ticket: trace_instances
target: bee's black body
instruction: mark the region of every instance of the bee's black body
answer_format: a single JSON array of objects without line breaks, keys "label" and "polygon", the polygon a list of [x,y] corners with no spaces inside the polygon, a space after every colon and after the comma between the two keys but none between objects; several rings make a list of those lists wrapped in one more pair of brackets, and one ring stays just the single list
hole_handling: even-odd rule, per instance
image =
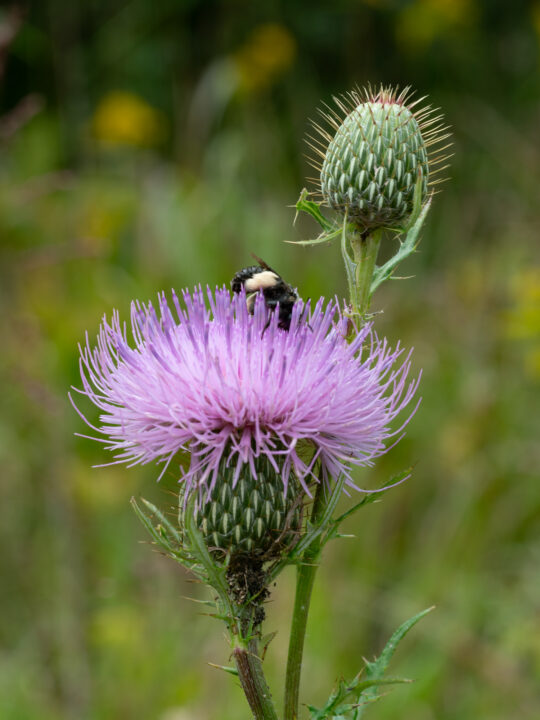
[{"label": "bee's black body", "polygon": [[231,288],[234,293],[240,293],[246,281],[253,278],[256,274],[260,273],[265,269],[261,266],[252,265],[237,272],[234,276],[231,282]]},{"label": "bee's black body", "polygon": [[274,310],[279,304],[279,315],[278,326],[283,329],[289,330],[294,303],[299,299],[295,290],[281,278],[279,274],[258,257],[254,256],[260,265],[250,266],[236,273],[231,282],[232,291],[239,294],[243,287],[248,295],[248,309],[253,313],[255,293],[261,291],[264,297],[266,307],[270,310]]}]

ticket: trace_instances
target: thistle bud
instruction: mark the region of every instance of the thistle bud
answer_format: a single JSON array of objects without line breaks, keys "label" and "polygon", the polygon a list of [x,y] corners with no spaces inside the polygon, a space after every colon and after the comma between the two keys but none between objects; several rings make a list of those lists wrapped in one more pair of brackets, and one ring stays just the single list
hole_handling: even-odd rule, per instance
[{"label": "thistle bud", "polygon": [[441,125],[441,116],[435,116],[432,108],[413,109],[421,100],[412,103],[407,89],[400,93],[390,88],[381,88],[375,94],[371,89],[355,91],[336,101],[338,109],[322,113],[334,134],[316,124],[314,126],[320,136],[312,146],[323,161],[313,163],[320,173],[320,190],[324,202],[364,230],[370,232],[382,227],[399,228],[405,224],[412,211],[416,183],[420,180],[422,203],[426,198],[430,185],[434,184],[435,169],[447,156],[433,157],[430,149],[449,136]]},{"label": "thistle bud", "polygon": [[301,527],[302,513],[299,490],[296,481],[291,479],[285,492],[281,478],[266,459],[257,458],[255,464],[258,476],[254,478],[248,465],[244,466],[238,479],[234,483],[234,468],[223,468],[209,500],[197,506],[195,520],[210,551],[216,560],[224,559],[228,553],[233,558],[243,555],[267,559],[279,555],[281,551],[293,544]]}]

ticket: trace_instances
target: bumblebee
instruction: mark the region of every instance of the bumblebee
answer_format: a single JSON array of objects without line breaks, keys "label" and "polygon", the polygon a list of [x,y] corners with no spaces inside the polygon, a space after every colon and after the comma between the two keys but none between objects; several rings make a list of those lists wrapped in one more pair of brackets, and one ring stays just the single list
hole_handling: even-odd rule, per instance
[{"label": "bumblebee", "polygon": [[279,312],[278,327],[289,331],[294,303],[298,300],[298,293],[274,270],[261,259],[253,255],[259,264],[248,267],[236,273],[231,282],[232,291],[237,294],[244,288],[248,296],[247,302],[249,312],[253,314],[256,295],[260,290],[263,295],[267,309],[273,310],[279,305]]}]

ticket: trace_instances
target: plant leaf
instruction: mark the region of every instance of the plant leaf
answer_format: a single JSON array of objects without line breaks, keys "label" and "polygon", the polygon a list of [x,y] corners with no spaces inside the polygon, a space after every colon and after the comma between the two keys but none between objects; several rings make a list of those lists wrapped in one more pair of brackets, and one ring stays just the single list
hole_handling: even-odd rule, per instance
[{"label": "plant leaf", "polygon": [[286,243],[291,244],[295,244],[303,246],[317,245],[330,241],[341,234],[341,228],[337,228],[330,232],[323,232],[316,238],[311,239],[307,240],[293,241],[285,241]]},{"label": "plant leaf", "polygon": [[295,218],[295,222],[299,212],[305,212],[315,219],[322,228],[325,233],[331,233],[335,228],[335,224],[325,218],[320,209],[321,203],[317,203],[308,199],[309,195],[308,189],[304,188],[301,193],[295,206],[297,211]]},{"label": "plant leaf", "polygon": [[[407,679],[397,678],[388,678],[381,680],[360,680],[360,675],[355,678],[350,683],[340,682],[337,688],[331,695],[325,706],[319,709],[312,706],[308,706],[311,713],[312,720],[325,720],[328,718],[343,718],[350,717],[350,713],[355,711],[358,706],[357,696],[365,690],[377,685],[388,685],[401,684],[411,682]],[[348,699],[352,700],[352,702],[344,702]]]},{"label": "plant leaf", "polygon": [[391,277],[396,267],[405,259],[414,252],[419,242],[418,236],[426,218],[431,205],[431,196],[422,208],[414,224],[407,232],[403,240],[400,241],[400,247],[393,257],[388,260],[384,265],[375,268],[370,289],[370,295],[386,280]]},{"label": "plant leaf", "polygon": [[137,516],[152,537],[155,543],[170,552],[174,552],[174,548],[168,542],[154,525],[150,519],[139,506],[133,496],[130,502]]},{"label": "plant leaf", "polygon": [[411,467],[391,477],[390,482],[386,484],[376,492],[371,492],[367,494],[356,504],[333,521],[336,528],[347,518],[353,514],[362,507],[372,503],[379,499],[382,495],[390,489],[396,484],[406,479],[411,474],[412,468]]},{"label": "plant leaf", "polygon": [[141,500],[155,517],[159,520],[160,523],[174,539],[179,545],[183,544],[182,543],[182,537],[180,532],[172,524],[160,510],[154,505],[142,497]]},{"label": "plant leaf", "polygon": [[379,657],[372,662],[366,662],[366,671],[365,669],[366,680],[374,681],[372,686],[361,692],[359,699],[360,703],[353,716],[353,720],[360,720],[363,716],[366,704],[377,699],[377,688],[379,684],[382,684],[383,676],[396,649],[398,644],[415,624],[427,614],[435,608],[432,606],[422,611],[406,621],[393,633]]}]

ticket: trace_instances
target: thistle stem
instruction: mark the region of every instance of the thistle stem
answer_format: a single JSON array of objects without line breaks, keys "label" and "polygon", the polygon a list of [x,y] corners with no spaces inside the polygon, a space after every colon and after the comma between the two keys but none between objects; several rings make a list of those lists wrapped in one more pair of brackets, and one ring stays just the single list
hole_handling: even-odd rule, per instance
[{"label": "thistle stem", "polygon": [[352,229],[347,232],[356,267],[354,288],[351,288],[351,303],[355,312],[360,316],[360,326],[364,323],[371,299],[371,283],[380,244],[382,231],[378,230],[371,234],[366,233],[356,229]]},{"label": "thistle stem", "polygon": [[[302,556],[297,572],[295,599],[290,636],[285,686],[284,720],[298,720],[299,690],[306,630],[312,592],[322,548],[322,535],[317,540],[310,544]],[[369,308],[371,297],[371,285],[380,244],[382,231],[377,231],[370,235],[349,227],[344,219],[344,239],[349,241],[354,257],[353,263],[347,256],[346,243],[342,244],[347,269],[354,268],[354,274],[348,272],[351,305],[355,314],[359,317],[359,327],[363,324]],[[310,521],[312,525],[318,525],[323,518],[329,500],[321,477],[317,487]]]},{"label": "thistle stem", "polygon": [[[236,604],[229,591],[224,571],[215,565],[194,519],[193,505],[196,496],[195,492],[184,515],[186,536],[189,540],[189,549],[204,569],[209,583],[218,594],[220,608],[229,620],[228,626],[233,647],[233,655],[241,685],[251,709],[255,720],[278,720],[269,689],[267,685],[258,651],[258,643],[253,635],[254,615],[254,607],[250,605],[241,607]],[[163,523],[168,522],[163,517]]]},{"label": "thistle stem", "polygon": [[[307,548],[298,567],[295,598],[289,646],[286,674],[284,713],[284,720],[298,720],[299,690],[306,630],[312,592],[319,559],[321,551],[321,542],[320,537]],[[317,524],[323,516],[326,505],[325,487],[321,477],[317,487],[310,520],[312,524]]]},{"label": "thistle stem", "polygon": [[255,720],[278,720],[272,700],[270,691],[265,679],[262,667],[262,662],[258,654],[258,649],[256,640],[250,640],[247,645],[240,645],[234,648],[233,653],[241,685],[252,711]]}]

